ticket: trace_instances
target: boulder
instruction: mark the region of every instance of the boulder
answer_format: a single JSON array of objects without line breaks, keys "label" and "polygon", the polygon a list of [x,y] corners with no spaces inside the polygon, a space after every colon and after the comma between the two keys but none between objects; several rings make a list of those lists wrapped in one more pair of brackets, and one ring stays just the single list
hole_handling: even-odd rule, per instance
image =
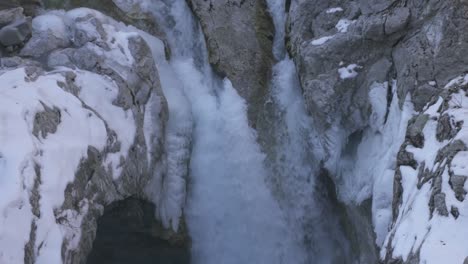
[{"label": "boulder", "polygon": [[22,18],[16,20],[0,29],[0,44],[5,47],[22,44],[25,40],[31,36],[31,19],[27,18]]},{"label": "boulder", "polygon": [[23,10],[24,9],[20,7],[17,7],[13,8],[0,10],[0,27],[2,27],[18,19],[24,18]]}]

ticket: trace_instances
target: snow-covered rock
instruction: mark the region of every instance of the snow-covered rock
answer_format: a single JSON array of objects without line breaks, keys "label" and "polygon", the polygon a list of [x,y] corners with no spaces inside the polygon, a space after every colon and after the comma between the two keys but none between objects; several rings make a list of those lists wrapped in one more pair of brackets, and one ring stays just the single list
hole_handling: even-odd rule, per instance
[{"label": "snow-covered rock", "polygon": [[409,122],[405,141],[399,150],[394,180],[393,205],[392,203],[393,217],[392,228],[385,242],[381,256],[388,264],[395,260],[399,260],[405,263],[463,263],[468,254],[468,250],[465,245],[468,234],[468,220],[467,216],[468,204],[465,198],[466,194],[465,184],[468,174],[466,167],[468,136],[465,125],[468,115],[468,98],[467,93],[468,76],[462,76],[450,82],[445,88],[440,97],[436,97],[426,106],[422,112],[412,118]]},{"label": "snow-covered rock", "polygon": [[[468,26],[466,17],[467,5],[461,2],[414,1],[410,4],[384,0],[360,1],[321,0],[317,1],[290,1],[286,45],[297,66],[306,107],[318,131],[317,140],[324,149],[318,154],[330,172],[337,189],[338,198],[349,208],[364,204],[372,198],[372,229],[376,235],[375,244],[384,263],[462,263],[468,254],[462,247],[463,239],[456,239],[463,234],[463,220],[455,222],[453,214],[459,214],[458,219],[462,219],[463,201],[451,202],[452,193],[464,193],[464,177],[445,175],[444,168],[449,172],[451,159],[458,163],[464,156],[445,158],[449,151],[464,151],[460,140],[456,142],[454,124],[462,120],[456,118],[445,108],[438,114],[428,114],[426,105],[442,95],[443,101],[448,96],[442,86],[466,70],[468,62],[462,55],[468,48],[467,35],[463,29]],[[418,185],[417,174],[426,174],[433,179],[438,167],[441,179],[451,176],[448,186],[456,185],[451,192],[445,191],[447,180],[442,180],[442,188],[432,182]],[[441,236],[441,229],[459,225],[460,232],[451,239],[444,236],[452,236],[449,229]],[[350,215],[349,220],[357,226],[360,221]],[[423,153],[432,157],[428,160],[417,158]],[[367,238],[355,239],[357,246],[364,242]],[[369,252],[372,245],[365,245],[362,250]],[[425,212],[421,213],[415,209],[418,205]],[[433,131],[427,135],[429,125]],[[353,236],[361,232],[354,232],[349,235]],[[435,158],[440,151],[439,160]],[[401,162],[409,163],[404,167]]]},{"label": "snow-covered rock", "polygon": [[[94,10],[81,8],[69,11],[52,11],[34,18],[32,38],[21,51],[21,55],[40,58],[36,61],[15,57],[0,57],[0,185],[0,263],[82,263],[91,249],[97,227],[96,221],[107,204],[132,196],[154,202],[159,216],[166,227],[177,231],[185,198],[185,183],[186,171],[177,174],[177,181],[165,176],[174,158],[172,152],[181,150],[166,145],[166,124],[168,120],[168,106],[162,91],[158,70],[165,61],[163,42],[136,29],[118,22]],[[160,63],[154,58],[149,41],[159,42]],[[167,185],[169,180],[175,191],[163,192]],[[180,167],[188,167],[184,159],[178,159]],[[174,203],[173,195],[179,199]],[[148,191],[148,185],[155,187]]]}]

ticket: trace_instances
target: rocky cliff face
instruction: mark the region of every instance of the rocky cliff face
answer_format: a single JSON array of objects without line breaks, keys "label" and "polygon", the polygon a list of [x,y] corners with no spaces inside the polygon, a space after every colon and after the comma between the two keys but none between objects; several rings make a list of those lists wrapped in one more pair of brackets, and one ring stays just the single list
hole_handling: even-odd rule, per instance
[{"label": "rocky cliff face", "polygon": [[266,0],[217,1],[191,0],[190,3],[194,14],[198,17],[204,33],[209,54],[209,61],[217,72],[229,78],[240,95],[248,102],[250,122],[254,124],[258,117],[256,111],[265,100],[273,61],[272,44],[273,46],[274,27],[267,10]]},{"label": "rocky cliff face", "polygon": [[[452,97],[451,85],[446,86],[447,82],[466,71],[466,61],[457,54],[463,54],[468,47],[463,29],[468,22],[466,15],[467,2],[457,1],[291,1],[289,8],[288,34],[286,44],[297,66],[307,109],[314,120],[316,127],[325,133],[324,142],[326,167],[333,171],[339,194],[345,203],[361,203],[365,198],[373,197],[373,224],[377,236],[376,244],[383,249],[381,255],[385,263],[439,263],[443,260],[453,263],[462,263],[468,252],[459,249],[455,238],[451,247],[443,238],[437,239],[440,226],[436,222],[464,224],[466,220],[450,215],[450,205],[455,213],[462,204],[445,205],[454,198],[463,204],[464,177],[458,177],[453,173],[442,176],[450,171],[450,163],[457,152],[465,150],[463,140],[456,140],[464,119],[452,113],[448,103],[431,107],[438,99],[447,103]],[[422,157],[416,158],[416,152],[408,151],[411,145],[417,149],[424,148],[438,156],[424,162]],[[383,153],[373,150],[372,144],[383,144],[389,148]],[[417,235],[405,228],[417,228],[413,225],[422,226]],[[382,208],[389,207],[389,201],[393,201],[391,214]],[[356,151],[350,155],[348,151],[351,145],[357,146]],[[420,171],[414,175],[407,172],[409,168]],[[415,198],[426,192],[427,200]],[[437,133],[437,136],[424,137],[424,133]],[[397,155],[394,147],[403,143]],[[396,111],[394,105],[396,100],[401,110]],[[414,114],[410,121],[406,129],[406,120]],[[443,253],[436,249],[451,248]],[[432,239],[439,241],[440,245],[433,244]],[[363,179],[373,181],[367,185]],[[373,154],[383,158],[376,160]],[[391,180],[394,180],[392,196]],[[394,131],[396,126],[401,132]]]}]

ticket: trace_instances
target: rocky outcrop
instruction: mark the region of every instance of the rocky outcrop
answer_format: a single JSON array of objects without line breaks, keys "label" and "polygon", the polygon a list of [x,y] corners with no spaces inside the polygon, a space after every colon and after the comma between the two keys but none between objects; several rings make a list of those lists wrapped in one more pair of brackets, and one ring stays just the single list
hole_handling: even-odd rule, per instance
[{"label": "rocky outcrop", "polygon": [[[367,1],[293,1],[290,8],[287,45],[297,65],[308,110],[317,119],[317,125],[325,131],[331,127],[338,126],[351,133],[366,126],[370,107],[366,95],[372,82],[384,82],[395,78],[398,83],[398,96],[402,105],[407,93],[411,94],[415,109],[419,111],[432,97],[440,92],[439,83],[445,83],[457,74],[456,70],[464,67],[467,63],[453,54],[463,53],[468,47],[464,42],[465,34],[460,34],[460,29],[465,27],[467,21],[464,15],[466,4],[460,1],[450,2],[429,1],[426,5],[413,0],[406,4],[399,1],[375,1],[371,4]],[[460,43],[455,45],[449,43]]]},{"label": "rocky outcrop", "polygon": [[240,95],[248,102],[249,110],[249,118],[251,123],[255,123],[256,113],[259,109],[259,105],[264,102],[270,76],[273,59],[272,47],[274,32],[273,23],[268,13],[265,0],[241,0],[230,1],[224,0],[220,1],[190,0],[191,6],[193,11],[200,21],[205,37],[209,55],[209,61],[218,73],[229,78]]},{"label": "rocky outcrop", "polygon": [[[407,131],[417,131],[417,133],[408,133],[400,151],[410,157],[412,166],[406,161],[399,160],[394,183],[393,215],[392,228],[386,240],[381,255],[385,259],[384,263],[438,263],[442,261],[453,263],[463,263],[468,253],[463,244],[468,231],[466,218],[463,213],[468,208],[465,199],[466,191],[464,187],[468,172],[465,168],[468,138],[464,126],[468,106],[466,96],[468,77],[463,76],[453,80],[444,89],[441,96],[431,102],[415,117],[409,122]],[[414,140],[412,134],[417,136],[418,140]],[[409,242],[408,237],[413,238]]]},{"label": "rocky outcrop", "polygon": [[42,7],[42,3],[41,0],[1,0],[0,3],[0,10],[7,9],[22,7],[24,11],[24,14],[28,16],[35,16]]},{"label": "rocky outcrop", "polygon": [[140,1],[124,0],[103,0],[99,1],[87,0],[69,0],[65,1],[59,0],[43,0],[45,8],[53,8],[71,10],[69,9],[84,7],[94,9],[100,11],[116,20],[133,26],[165,41],[164,33],[153,18],[151,12],[143,8]]},{"label": "rocky outcrop", "polygon": [[[317,0],[313,1],[292,1],[287,3],[288,16],[286,45],[297,67],[307,110],[320,134],[318,140],[322,142],[323,150],[320,154],[325,166],[332,173],[340,199],[351,207],[373,197],[373,225],[377,235],[376,244],[383,249],[381,257],[387,263],[432,263],[445,262],[462,263],[467,253],[454,254],[460,244],[452,246],[442,258],[429,254],[438,234],[434,222],[464,224],[460,212],[463,202],[457,199],[465,196],[464,175],[444,178],[456,153],[463,153],[465,143],[456,140],[462,129],[463,120],[454,118],[444,102],[442,109],[428,110],[427,105],[434,105],[441,94],[445,101],[453,91],[442,88],[452,79],[466,70],[468,62],[457,54],[465,54],[468,46],[463,28],[468,24],[466,13],[468,6],[465,1],[327,1]],[[421,160],[413,149],[431,150],[434,157],[429,160]],[[408,231],[413,225],[424,226],[431,229],[430,234],[423,231]],[[430,198],[422,202],[413,200],[423,192]],[[449,193],[443,190],[446,183],[455,186]],[[426,212],[417,217],[416,203]],[[444,238],[441,247],[453,245]],[[449,202],[453,197],[461,204],[454,205]],[[434,135],[428,136],[428,130],[434,131]],[[379,150],[377,146],[384,146],[385,150]],[[387,236],[389,227],[392,232]]]},{"label": "rocky outcrop", "polygon": [[[154,199],[154,193],[164,196],[163,188],[167,164],[167,153],[165,143],[165,128],[168,117],[168,106],[162,90],[153,54],[146,40],[155,38],[132,27],[128,27],[96,11],[82,8],[69,11],[52,11],[36,17],[32,21],[32,37],[16,50],[6,51],[9,56],[0,58],[0,83],[2,83],[0,113],[3,125],[0,134],[0,175],[6,175],[0,187],[3,197],[0,206],[2,213],[0,232],[0,263],[83,263],[91,249],[97,226],[96,222],[107,205],[131,196],[155,203],[157,211],[165,206]],[[148,185],[155,188],[148,191]],[[166,224],[164,228],[172,227]]]},{"label": "rocky outcrop", "polygon": [[26,40],[31,37],[31,17],[26,17],[23,13],[23,8],[19,7],[7,9],[0,9],[0,53],[2,48],[7,50],[12,51],[23,45]]}]

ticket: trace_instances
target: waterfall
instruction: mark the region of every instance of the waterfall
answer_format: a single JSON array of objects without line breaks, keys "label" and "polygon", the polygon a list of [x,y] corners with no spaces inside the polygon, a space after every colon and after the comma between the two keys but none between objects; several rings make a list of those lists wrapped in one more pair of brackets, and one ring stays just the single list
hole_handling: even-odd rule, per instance
[{"label": "waterfall", "polygon": [[[185,216],[192,242],[192,259],[194,263],[209,264],[233,264],[264,263],[272,264],[345,263],[347,248],[346,240],[338,225],[338,221],[329,208],[329,202],[316,182],[322,148],[312,125],[312,121],[306,112],[294,63],[287,54],[284,44],[284,29],[286,18],[283,0],[272,0],[268,3],[276,29],[273,52],[278,62],[274,67],[262,122],[257,131],[248,126],[246,102],[238,94],[228,79],[222,79],[214,73],[208,62],[208,53],[201,28],[185,2],[181,0],[153,1],[147,8],[153,11],[160,25],[164,28],[172,52],[170,61],[166,64],[158,62],[164,92],[176,96],[167,96],[169,107],[169,124],[173,124],[175,132],[179,126],[185,132],[188,124],[193,124],[188,190]],[[267,134],[272,141],[263,141],[263,145],[257,142]],[[181,110],[186,102],[191,110]],[[163,61],[163,56],[159,53],[158,60]],[[192,114],[191,118],[187,118],[187,113]],[[183,100],[174,98],[184,96]]]},{"label": "waterfall", "polygon": [[[302,250],[294,236],[293,229],[288,226],[287,219],[267,185],[268,170],[265,165],[265,156],[258,145],[256,132],[248,125],[245,101],[239,96],[228,79],[222,79],[215,74],[208,63],[206,47],[201,29],[183,0],[156,2],[152,9],[166,31],[173,56],[169,64],[176,75],[190,106],[193,117],[193,133],[192,152],[190,162],[190,179],[185,216],[192,242],[192,259],[194,263],[212,264],[266,263],[302,263]],[[171,99],[168,99],[169,109],[171,109]]]},{"label": "waterfall", "polygon": [[307,254],[305,263],[349,263],[349,247],[346,237],[342,231],[337,217],[333,210],[334,205],[330,202],[323,185],[317,178],[320,171],[320,160],[324,160],[323,147],[318,134],[314,128],[312,118],[307,114],[295,65],[287,53],[285,45],[286,12],[284,0],[266,0],[276,29],[273,48],[273,53],[278,62],[273,67],[273,75],[270,83],[270,99],[273,106],[269,108],[270,117],[267,127],[274,136],[274,146],[269,160],[274,184],[273,188],[279,195],[278,199],[284,212],[288,217],[289,225],[295,228],[294,232],[302,235],[301,241]]}]

